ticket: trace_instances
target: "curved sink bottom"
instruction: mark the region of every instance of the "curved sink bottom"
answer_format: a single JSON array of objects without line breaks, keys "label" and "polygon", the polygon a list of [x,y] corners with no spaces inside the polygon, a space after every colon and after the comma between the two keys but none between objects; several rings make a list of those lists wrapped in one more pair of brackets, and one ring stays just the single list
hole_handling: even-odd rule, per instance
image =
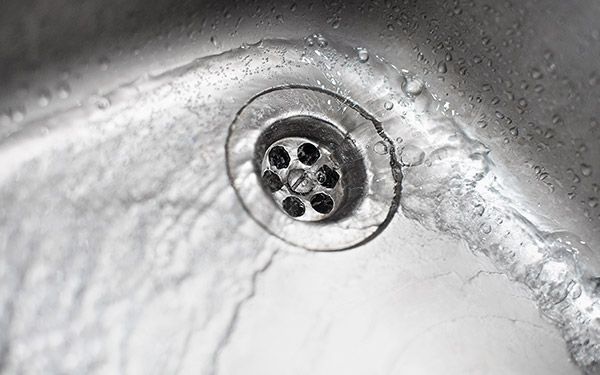
[{"label": "curved sink bottom", "polygon": [[[483,144],[467,137],[446,110],[414,77],[354,48],[329,41],[326,46],[301,42],[268,41],[220,56],[202,59],[171,72],[117,90],[95,104],[58,113],[53,119],[34,121],[2,144],[2,156],[10,167],[2,172],[2,259],[5,337],[0,346],[2,370],[7,371],[167,373],[171,372],[235,373],[244,372],[348,373],[431,372],[576,373],[558,329],[541,317],[534,300],[551,320],[575,330],[562,332],[571,344],[571,355],[583,366],[594,365],[594,326],[582,325],[594,312],[589,280],[596,267],[591,253],[573,234],[543,233],[521,216]],[[354,99],[381,121],[400,153],[404,175],[401,211],[381,235],[359,249],[331,254],[307,252],[270,237],[246,214],[230,186],[225,169],[225,139],[236,110],[251,96],[269,86],[308,82]],[[574,245],[587,259],[588,270],[570,253]],[[510,248],[517,239],[522,253]]]}]

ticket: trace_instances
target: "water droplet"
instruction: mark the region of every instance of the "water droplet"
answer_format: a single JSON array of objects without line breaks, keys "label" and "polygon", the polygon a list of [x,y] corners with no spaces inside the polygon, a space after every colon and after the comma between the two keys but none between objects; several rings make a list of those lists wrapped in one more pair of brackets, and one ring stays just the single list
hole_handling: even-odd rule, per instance
[{"label": "water droplet", "polygon": [[71,89],[68,83],[66,82],[60,82],[57,86],[57,93],[59,98],[64,99],[68,98],[71,92]]},{"label": "water droplet", "polygon": [[44,89],[39,94],[38,100],[38,104],[40,107],[44,107],[48,106],[51,100],[51,94],[48,90]]},{"label": "water droplet", "polygon": [[595,208],[596,207],[599,205],[599,201],[598,198],[594,197],[592,197],[588,199],[588,204],[591,208]]},{"label": "water droplet", "polygon": [[510,130],[511,135],[514,135],[512,136],[517,137],[519,133],[517,127],[512,127]]},{"label": "water droplet", "polygon": [[592,174],[592,167],[586,164],[581,164],[581,171],[582,175],[586,177],[590,177]]},{"label": "water droplet", "polygon": [[10,116],[12,121],[16,123],[19,123],[23,121],[25,117],[25,113],[24,109],[14,109],[10,110]]},{"label": "water droplet", "polygon": [[444,61],[440,61],[438,64],[438,73],[439,73],[443,74],[447,72],[447,67],[445,62]]},{"label": "water droplet", "polygon": [[537,68],[533,68],[530,73],[532,78],[537,79],[541,79],[543,76],[542,72],[538,69]]},{"label": "water droplet", "polygon": [[452,56],[450,52],[447,52],[445,56],[445,60],[448,62],[452,61]]},{"label": "water droplet", "polygon": [[107,71],[110,63],[110,59],[108,57],[104,56],[105,57],[100,58],[99,63],[100,70],[105,71]]},{"label": "water droplet", "polygon": [[211,36],[210,38],[210,42],[216,47],[218,47],[218,41],[216,37],[217,36]]},{"label": "water droplet", "polygon": [[313,47],[315,43],[314,39],[311,37],[307,37],[309,38],[306,38],[305,42],[308,47]]},{"label": "water droplet", "polygon": [[543,85],[539,84],[536,84],[534,87],[534,91],[539,94],[540,93],[544,91],[544,89]]},{"label": "water droplet", "polygon": [[421,94],[424,88],[424,83],[421,79],[413,77],[408,77],[403,80],[401,87],[404,92],[410,97],[415,97]]},{"label": "water droplet", "polygon": [[563,123],[561,116],[558,114],[554,114],[552,118],[552,123],[555,125],[559,125]]},{"label": "water droplet", "polygon": [[368,61],[369,59],[369,54],[366,48],[357,48],[358,56],[359,61],[363,63]]},{"label": "water droplet", "polygon": [[317,43],[318,47],[323,48],[327,47],[328,45],[328,41],[324,37],[319,35],[317,38]]},{"label": "water droplet", "polygon": [[490,43],[491,39],[489,36],[484,36],[482,39],[482,44],[484,45],[488,45]]},{"label": "water droplet", "polygon": [[384,155],[388,153],[388,149],[386,144],[382,141],[378,141],[380,142],[375,143],[373,147],[373,151],[378,154],[380,155]]},{"label": "water droplet", "polygon": [[390,110],[392,110],[394,105],[393,104],[392,102],[386,101],[384,104],[384,108],[389,111]]},{"label": "water droplet", "polygon": [[600,78],[596,72],[592,72],[590,75],[588,82],[590,86],[595,87],[593,86],[597,86],[600,81]]},{"label": "water droplet", "polygon": [[518,101],[518,105],[523,108],[527,107],[528,103],[526,99],[524,98],[520,98]]},{"label": "water droplet", "polygon": [[485,206],[481,204],[477,204],[475,207],[475,213],[480,216],[484,216],[483,215],[485,211]]}]

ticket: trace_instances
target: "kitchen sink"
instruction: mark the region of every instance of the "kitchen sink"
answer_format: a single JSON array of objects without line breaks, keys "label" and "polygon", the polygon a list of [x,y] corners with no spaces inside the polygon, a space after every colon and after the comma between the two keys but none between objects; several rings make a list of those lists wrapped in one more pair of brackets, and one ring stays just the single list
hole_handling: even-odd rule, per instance
[{"label": "kitchen sink", "polygon": [[600,37],[599,2],[450,0],[356,1],[226,1],[6,0],[0,6],[0,326],[0,372],[4,374],[398,374],[600,374]]}]

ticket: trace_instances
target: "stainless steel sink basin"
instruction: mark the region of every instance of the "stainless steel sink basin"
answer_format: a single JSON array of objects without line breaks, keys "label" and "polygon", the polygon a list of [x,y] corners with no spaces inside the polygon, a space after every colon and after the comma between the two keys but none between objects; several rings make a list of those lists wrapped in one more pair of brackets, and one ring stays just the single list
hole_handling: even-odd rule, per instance
[{"label": "stainless steel sink basin", "polygon": [[[0,6],[0,317],[0,371],[5,374],[53,373],[198,374],[559,374],[600,374],[600,25],[600,3],[593,1],[406,1],[222,2],[32,0],[3,2]],[[276,145],[283,154],[270,155]]]}]

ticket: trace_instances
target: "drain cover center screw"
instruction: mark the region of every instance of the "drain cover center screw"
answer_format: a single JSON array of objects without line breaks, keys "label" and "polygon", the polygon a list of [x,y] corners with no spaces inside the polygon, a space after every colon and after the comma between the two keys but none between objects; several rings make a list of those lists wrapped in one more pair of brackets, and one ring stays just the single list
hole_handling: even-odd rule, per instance
[{"label": "drain cover center screw", "polygon": [[294,169],[289,172],[288,177],[288,185],[291,191],[301,195],[305,195],[311,192],[316,184],[310,173],[302,169]]}]

